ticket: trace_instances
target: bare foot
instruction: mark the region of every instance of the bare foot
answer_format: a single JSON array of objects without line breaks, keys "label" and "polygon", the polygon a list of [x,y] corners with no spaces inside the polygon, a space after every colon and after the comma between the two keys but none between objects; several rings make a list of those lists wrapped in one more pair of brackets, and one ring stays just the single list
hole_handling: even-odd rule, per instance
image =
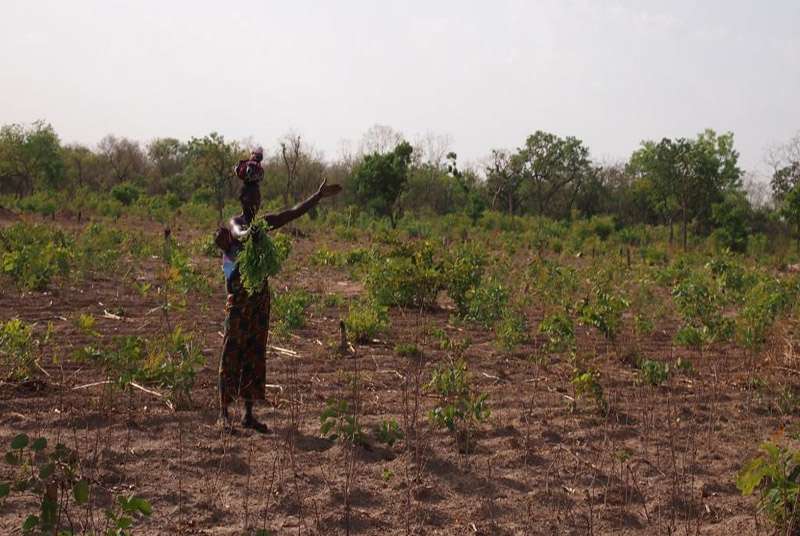
[{"label": "bare foot", "polygon": [[263,434],[267,434],[271,432],[268,427],[251,416],[245,416],[241,423],[244,428],[248,428],[252,429],[257,432]]}]

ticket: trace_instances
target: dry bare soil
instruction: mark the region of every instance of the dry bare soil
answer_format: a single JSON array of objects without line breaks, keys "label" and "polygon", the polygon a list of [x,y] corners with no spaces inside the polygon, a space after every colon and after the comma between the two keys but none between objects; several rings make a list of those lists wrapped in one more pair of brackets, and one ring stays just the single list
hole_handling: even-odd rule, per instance
[{"label": "dry bare soil", "polygon": [[[778,367],[786,349],[779,343],[753,362],[737,349],[716,346],[702,355],[672,347],[673,325],[660,325],[651,339],[640,343],[625,335],[622,346],[635,344],[650,359],[673,360],[679,355],[692,360],[695,374],[673,376],[663,387],[643,386],[635,370],[590,333],[580,332],[581,345],[607,354],[601,361],[601,381],[611,410],[602,417],[587,400],[572,408],[569,364],[557,356],[543,356],[537,337],[511,354],[498,349],[489,330],[451,323],[446,299],[432,312],[391,310],[391,329],[375,343],[357,346],[356,357],[337,357],[332,350],[346,306],[326,307],[319,302],[309,309],[306,327],[272,344],[297,352],[297,358],[272,350],[268,356],[268,395],[256,412],[273,431],[267,436],[240,429],[231,436],[217,426],[216,380],[225,300],[221,279],[210,296],[191,295],[185,310],[172,312],[171,322],[200,337],[207,361],[192,392],[192,406],[175,412],[157,397],[137,390],[111,395],[106,385],[73,389],[105,378],[100,371],[70,360],[73,351],[93,341],[73,321],[81,312],[93,314],[103,342],[124,334],[151,336],[165,329],[156,292],[143,296],[132,284],[133,276],[159,286],[157,259],[129,273],[104,273],[77,285],[67,282],[43,293],[23,293],[8,285],[0,290],[0,321],[17,317],[41,327],[52,321],[55,341],[45,349],[43,382],[31,386],[0,385],[0,440],[5,447],[18,432],[62,442],[80,452],[82,470],[93,484],[92,508],[71,513],[75,531],[102,527],[102,510],[111,496],[132,492],[152,502],[153,516],[137,521],[134,534],[247,534],[264,527],[277,534],[766,534],[770,530],[755,514],[755,499],[740,497],[734,483],[736,473],[760,442],[781,429],[792,430],[793,420],[775,409],[774,397],[746,387],[755,374],[768,386],[797,382]],[[435,400],[423,389],[435,365],[447,357],[429,335],[433,326],[453,338],[473,341],[466,354],[473,383],[490,397],[491,419],[479,428],[472,453],[460,453],[451,435],[431,428],[426,417]],[[291,262],[271,284],[274,289],[304,288],[318,296],[335,292],[349,299],[364,290],[343,271],[312,266],[307,260],[319,245],[348,247],[327,235],[295,238]],[[354,377],[358,377],[361,420],[369,445],[354,447],[319,437],[320,415],[328,399],[352,399]],[[33,499],[14,496],[0,505],[0,534],[15,534],[25,516],[37,510]],[[382,419],[397,419],[407,436],[392,447],[377,443],[373,429]],[[399,342],[416,342],[425,353],[422,361],[397,356],[394,349]],[[209,271],[218,270],[218,260],[200,257],[193,260]],[[173,234],[186,242],[199,232],[179,227]],[[534,309],[527,311],[532,333],[542,314]],[[0,479],[10,477],[10,467],[1,468]]]}]

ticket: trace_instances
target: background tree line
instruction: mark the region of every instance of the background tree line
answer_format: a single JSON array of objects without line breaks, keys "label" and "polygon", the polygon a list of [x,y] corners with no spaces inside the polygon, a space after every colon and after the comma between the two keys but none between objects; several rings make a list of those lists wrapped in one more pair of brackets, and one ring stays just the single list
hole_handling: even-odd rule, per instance
[{"label": "background tree line", "polygon": [[[396,223],[405,213],[440,215],[465,212],[475,221],[487,209],[515,215],[533,215],[557,219],[587,218],[600,215],[612,215],[618,225],[653,224],[669,226],[671,238],[686,246],[689,234],[713,234],[723,246],[742,251],[750,233],[777,233],[789,226],[800,241],[800,135],[773,149],[768,157],[773,169],[768,200],[746,189],[732,133],[701,132],[694,137],[643,141],[626,162],[600,163],[592,160],[589,148],[579,139],[536,130],[516,150],[494,149],[483,165],[461,169],[448,137],[429,134],[409,142],[390,126],[372,126],[355,149],[343,151],[337,159],[327,159],[299,134],[291,131],[266,150],[264,194],[276,204],[289,205],[313,192],[323,176],[346,187],[344,195],[335,199],[338,206],[354,205]],[[0,194],[22,197],[38,192],[64,192],[74,195],[84,189],[110,192],[126,205],[141,195],[169,195],[176,203],[197,202],[216,206],[221,219],[223,206],[237,195],[238,183],[232,172],[234,163],[248,154],[249,144],[226,139],[217,133],[190,139],[158,138],[145,145],[125,137],[106,136],[93,148],[78,144],[62,144],[52,126],[41,121],[28,125],[11,124],[0,127]]]}]

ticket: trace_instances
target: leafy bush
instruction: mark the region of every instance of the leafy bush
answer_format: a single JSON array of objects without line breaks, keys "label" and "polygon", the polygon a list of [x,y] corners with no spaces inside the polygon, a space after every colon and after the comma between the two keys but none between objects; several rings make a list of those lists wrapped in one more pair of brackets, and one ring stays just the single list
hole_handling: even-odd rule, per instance
[{"label": "leafy bush", "polygon": [[476,322],[488,327],[491,326],[501,318],[509,298],[507,289],[500,283],[493,279],[488,279],[478,287],[468,291],[466,296],[467,302],[467,306],[466,311],[463,317],[466,320]]},{"label": "leafy bush", "polygon": [[487,402],[488,394],[474,392],[471,386],[466,364],[462,359],[445,366],[439,367],[434,370],[427,388],[440,398],[429,414],[429,420],[436,428],[446,428],[451,432],[455,434],[457,439],[463,440],[463,450],[467,451],[471,450],[469,432],[476,424],[484,422],[488,419],[491,413]]},{"label": "leafy bush", "polygon": [[495,336],[500,347],[507,350],[511,350],[528,340],[528,332],[527,319],[522,312],[514,308],[507,308],[504,311],[500,320],[495,327]]},{"label": "leafy bush", "polygon": [[405,307],[430,308],[434,305],[441,286],[441,274],[433,259],[433,246],[428,242],[419,246],[397,247],[384,258],[375,260],[370,267],[366,280],[366,285],[372,298],[382,305],[392,305]]},{"label": "leafy bush", "polygon": [[352,413],[349,405],[346,400],[339,400],[331,399],[327,404],[320,416],[320,433],[325,437],[332,440],[340,439],[346,441],[356,444],[364,444],[366,439],[356,415]]},{"label": "leafy bush", "polygon": [[376,436],[379,442],[389,445],[390,447],[393,446],[396,441],[403,439],[404,435],[396,419],[392,419],[388,420],[384,420],[376,427]]},{"label": "leafy bush", "polygon": [[638,365],[640,377],[646,383],[653,386],[658,386],[664,383],[669,379],[670,373],[669,364],[653,360],[641,360]]},{"label": "leafy bush", "polygon": [[[81,475],[77,452],[60,443],[49,451],[47,439],[42,437],[31,440],[26,434],[20,434],[11,439],[10,449],[5,455],[5,463],[15,468],[12,482],[0,482],[0,499],[5,499],[14,491],[36,496],[40,512],[26,516],[21,528],[23,534],[56,534],[63,536],[73,533],[65,526],[71,526],[68,514],[71,503],[79,507],[88,504],[91,494],[90,482]],[[136,515],[150,516],[152,509],[148,501],[132,495],[117,498],[117,505],[106,511],[107,535],[128,536]]]},{"label": "leafy bush", "polygon": [[416,344],[412,343],[400,343],[395,346],[395,351],[399,356],[409,358],[413,358],[415,359],[421,357],[422,352]]},{"label": "leafy bush", "polygon": [[313,265],[320,266],[328,266],[339,267],[344,264],[344,259],[342,253],[332,251],[326,248],[320,248],[313,253],[310,260]]},{"label": "leafy bush", "polygon": [[33,337],[32,326],[18,319],[13,319],[4,323],[0,322],[0,378],[9,381],[24,381],[29,379],[36,373],[36,354],[37,342]]},{"label": "leafy bush", "polygon": [[590,298],[586,298],[579,307],[580,321],[585,325],[593,326],[600,331],[607,340],[615,341],[621,329],[623,312],[629,307],[629,302],[623,298],[612,293],[601,285],[595,285],[592,289]]},{"label": "leafy bush", "polygon": [[598,411],[602,414],[608,413],[608,404],[605,398],[603,388],[599,381],[599,373],[592,370],[582,370],[576,369],[571,382],[575,390],[575,396],[576,400],[585,397],[589,397],[594,401]]},{"label": "leafy bush", "polygon": [[22,210],[35,213],[45,217],[53,218],[59,205],[59,202],[52,192],[39,191],[20,200],[19,206]]},{"label": "leafy bush", "polygon": [[311,304],[313,300],[313,296],[305,290],[300,289],[279,293],[275,293],[271,305],[276,321],[276,327],[280,330],[291,330],[301,328],[305,325],[305,312]]},{"label": "leafy bush", "polygon": [[797,502],[800,495],[800,451],[794,450],[766,441],[761,447],[763,454],[747,462],[737,476],[736,485],[743,495],[750,495],[758,489],[760,493],[759,507],[783,534],[795,533],[800,526],[800,512],[797,507]]},{"label": "leafy bush", "polygon": [[539,325],[539,332],[547,337],[547,342],[544,348],[548,351],[557,353],[574,350],[576,339],[574,325],[572,319],[565,313],[558,313],[547,316],[543,318]]},{"label": "leafy bush", "polygon": [[190,400],[191,390],[195,381],[197,370],[206,363],[200,348],[191,336],[185,334],[178,326],[173,332],[160,337],[149,339],[137,336],[126,336],[116,339],[110,349],[101,350],[88,346],[77,353],[76,360],[91,362],[103,368],[107,376],[123,389],[133,382],[141,382],[169,389],[169,399],[184,406]]},{"label": "leafy bush", "polygon": [[70,271],[73,258],[73,244],[62,232],[43,225],[31,225],[16,224],[0,230],[0,270],[12,278],[19,287],[29,290],[41,291],[46,289],[55,275],[67,275]]},{"label": "leafy bush", "polygon": [[387,308],[371,301],[351,302],[348,314],[345,320],[346,327],[349,338],[355,342],[365,343],[369,342],[388,328],[389,320]]},{"label": "leafy bush", "polygon": [[125,206],[129,206],[139,199],[143,192],[135,185],[129,182],[124,182],[114,186],[111,190],[111,196]]},{"label": "leafy bush", "polygon": [[169,248],[167,261],[168,265],[165,276],[165,280],[169,286],[183,294],[187,294],[192,291],[198,291],[206,293],[210,292],[211,288],[207,278],[194,266],[189,255],[176,245],[172,246],[174,247]]},{"label": "leafy bush", "polygon": [[691,340],[705,344],[728,339],[733,334],[733,323],[730,319],[723,316],[723,299],[704,278],[697,274],[692,274],[673,288],[672,295],[685,324],[676,340],[680,341]]},{"label": "leafy bush", "polygon": [[740,310],[736,320],[736,333],[738,341],[748,349],[757,349],[765,342],[768,333],[778,316],[790,306],[794,300],[795,294],[780,281],[773,278],[764,278],[747,291],[743,299],[744,306]]},{"label": "leafy bush", "polygon": [[443,266],[443,274],[444,286],[450,298],[454,301],[459,316],[463,317],[468,314],[469,304],[468,294],[480,286],[483,276],[486,260],[486,256],[481,247],[471,243],[463,243],[452,250],[446,259]]}]

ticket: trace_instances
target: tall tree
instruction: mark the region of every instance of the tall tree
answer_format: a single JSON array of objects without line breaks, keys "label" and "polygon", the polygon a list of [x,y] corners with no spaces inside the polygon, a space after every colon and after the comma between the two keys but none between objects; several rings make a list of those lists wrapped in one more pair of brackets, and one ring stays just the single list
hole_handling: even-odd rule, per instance
[{"label": "tall tree", "polygon": [[397,201],[406,187],[413,148],[408,142],[404,141],[395,147],[393,151],[386,153],[375,152],[365,156],[361,163],[355,168],[351,182],[355,191],[356,199],[366,208],[379,216],[388,217],[393,228],[397,222]]},{"label": "tall tree", "polygon": [[582,141],[574,137],[562,138],[549,132],[537,131],[526,139],[526,143],[512,157],[511,166],[513,171],[521,176],[521,194],[535,210],[536,214],[554,217],[565,217],[569,215],[578,193],[586,180],[592,173],[589,151]]},{"label": "tall tree", "polygon": [[36,189],[53,189],[63,186],[64,174],[64,165],[59,138],[51,125],[38,120],[29,127],[19,124],[6,125],[0,128],[0,189],[7,188],[18,195],[28,195]]},{"label": "tall tree", "polygon": [[658,143],[650,141],[642,142],[641,148],[634,152],[629,163],[629,170],[638,174],[650,183],[652,195],[651,199],[657,211],[662,214],[670,225],[670,241],[673,237],[673,220],[676,215],[681,218],[682,244],[685,251],[688,246],[688,222],[695,220],[707,230],[712,217],[711,207],[724,199],[725,193],[740,188],[741,171],[738,167],[738,152],[733,149],[733,136],[730,132],[719,136],[712,130],[706,130],[693,140],[684,138],[673,139],[665,138]]},{"label": "tall tree", "polygon": [[286,175],[285,180],[285,187],[282,194],[283,198],[284,206],[288,206],[290,196],[293,197],[293,188],[297,181],[298,174],[298,170],[302,157],[302,137],[296,133],[288,133],[280,142],[281,152],[280,152]]},{"label": "tall tree", "polygon": [[236,142],[226,142],[223,136],[213,132],[202,138],[192,138],[188,144],[189,168],[198,178],[200,183],[213,191],[218,210],[219,221],[222,221],[226,190],[233,176],[233,168],[240,150]]},{"label": "tall tree", "polygon": [[65,167],[65,174],[71,186],[79,190],[88,187],[95,187],[99,185],[103,167],[97,154],[87,147],[79,144],[71,144],[64,147],[62,151]]},{"label": "tall tree", "polygon": [[502,201],[506,209],[509,214],[514,214],[519,204],[519,189],[521,182],[521,176],[512,169],[512,165],[511,158],[506,151],[496,149],[492,151],[490,164],[485,171],[487,178],[487,186],[492,196],[490,205],[493,210],[497,208],[498,200]]},{"label": "tall tree", "polygon": [[134,181],[142,178],[147,173],[147,159],[138,142],[125,138],[118,138],[112,135],[106,135],[98,144],[98,149],[106,169],[110,175],[112,185],[127,181]]}]

